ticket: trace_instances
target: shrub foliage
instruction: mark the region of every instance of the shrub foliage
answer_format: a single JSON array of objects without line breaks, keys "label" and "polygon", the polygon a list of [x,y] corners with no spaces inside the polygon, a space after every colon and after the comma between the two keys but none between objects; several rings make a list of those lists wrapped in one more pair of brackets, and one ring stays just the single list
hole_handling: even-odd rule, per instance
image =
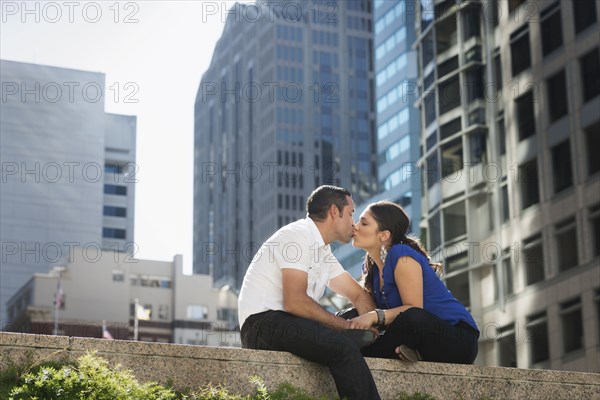
[{"label": "shrub foliage", "polygon": [[[93,353],[87,353],[74,363],[64,362],[45,362],[40,365],[14,366],[9,373],[4,372],[0,379],[0,397],[10,400],[47,400],[51,399],[72,400],[86,399],[91,400],[260,400],[327,400],[331,397],[323,396],[316,398],[305,391],[287,383],[281,384],[275,391],[269,391],[260,377],[251,377],[250,381],[254,386],[254,393],[246,396],[229,393],[223,386],[210,384],[195,390],[177,391],[170,387],[166,387],[153,382],[140,383],[130,370],[118,366],[111,368],[106,360]],[[397,400],[436,400],[432,396],[416,392],[412,395],[403,393]]]}]

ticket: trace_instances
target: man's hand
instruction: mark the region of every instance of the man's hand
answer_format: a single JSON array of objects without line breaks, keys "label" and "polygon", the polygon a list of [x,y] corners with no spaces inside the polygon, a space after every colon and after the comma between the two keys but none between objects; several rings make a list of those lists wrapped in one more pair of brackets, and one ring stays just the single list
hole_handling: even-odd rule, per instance
[{"label": "man's hand", "polygon": [[371,329],[376,324],[378,320],[377,315],[375,311],[371,311],[361,315],[350,320],[352,329]]}]

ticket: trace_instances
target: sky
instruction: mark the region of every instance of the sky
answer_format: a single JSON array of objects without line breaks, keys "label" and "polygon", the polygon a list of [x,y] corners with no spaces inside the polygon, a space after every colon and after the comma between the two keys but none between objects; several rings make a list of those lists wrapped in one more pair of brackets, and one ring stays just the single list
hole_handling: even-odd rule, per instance
[{"label": "sky", "polygon": [[137,116],[137,178],[134,240],[138,248],[135,258],[170,261],[175,254],[183,254],[184,272],[191,273],[192,265],[194,104],[201,77],[209,66],[215,45],[222,33],[227,11],[236,3],[231,1],[123,1],[69,2],[9,1],[1,0],[0,58],[104,73],[106,82],[105,112]]}]

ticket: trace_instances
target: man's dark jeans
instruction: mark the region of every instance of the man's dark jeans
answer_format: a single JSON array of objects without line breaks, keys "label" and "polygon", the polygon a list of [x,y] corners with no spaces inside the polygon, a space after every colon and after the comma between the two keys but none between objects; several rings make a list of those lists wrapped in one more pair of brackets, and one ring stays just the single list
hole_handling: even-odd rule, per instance
[{"label": "man's dark jeans", "polygon": [[375,400],[380,399],[371,373],[357,345],[348,337],[337,331],[328,328],[314,321],[298,317],[283,311],[268,311],[252,315],[245,321],[241,329],[242,346],[246,348],[263,350],[286,351],[306,359],[328,367],[334,379],[339,396],[351,400]]}]

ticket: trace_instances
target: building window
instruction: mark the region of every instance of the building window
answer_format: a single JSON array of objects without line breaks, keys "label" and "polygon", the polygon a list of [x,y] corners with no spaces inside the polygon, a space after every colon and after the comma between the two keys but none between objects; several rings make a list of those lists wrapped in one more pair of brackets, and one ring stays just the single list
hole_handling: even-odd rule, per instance
[{"label": "building window", "polygon": [[502,217],[502,221],[503,223],[508,221],[510,216],[510,207],[508,193],[508,187],[509,186],[505,185],[501,187]]},{"label": "building window", "polygon": [[424,78],[423,83],[423,88],[427,90],[428,89],[429,89],[431,85],[435,82],[435,74],[433,70]]},{"label": "building window", "polygon": [[[462,138],[459,137],[442,146],[441,150],[442,158],[442,177],[446,177],[452,175],[455,179],[457,175],[453,175],[462,170],[464,165],[463,160],[463,153]],[[452,178],[449,178],[449,181],[452,181]]]},{"label": "building window", "polygon": [[445,259],[445,269],[448,274],[458,271],[462,271],[464,272],[446,278],[446,286],[455,297],[466,307],[470,307],[470,302],[469,273],[467,269],[468,267],[468,252],[463,252]]},{"label": "building window", "polygon": [[466,78],[467,82],[465,84],[467,95],[467,101],[469,104],[476,100],[484,98],[484,68],[479,66],[471,68],[467,71]]},{"label": "building window", "polygon": [[560,305],[560,316],[562,328],[562,333],[563,351],[565,354],[583,348],[584,339],[581,303],[580,298],[576,298]]},{"label": "building window", "polygon": [[497,128],[499,145],[500,155],[502,155],[506,154],[506,133],[505,124],[504,113],[503,111],[499,113],[497,120]]},{"label": "building window", "polygon": [[578,34],[596,22],[596,1],[572,1],[571,3],[573,7],[575,29],[575,33]]},{"label": "building window", "polygon": [[124,278],[125,276],[124,271],[120,270],[113,270],[112,273],[112,280],[115,282],[124,282]]},{"label": "building window", "polygon": [[234,322],[237,320],[237,309],[231,308],[219,308],[217,311],[217,319],[221,321]]},{"label": "building window", "polygon": [[553,176],[554,188],[554,192],[557,193],[572,186],[573,184],[573,178],[571,162],[570,143],[568,138],[567,140],[559,144],[552,148]]},{"label": "building window", "polygon": [[426,162],[425,171],[427,176],[427,180],[428,188],[431,188],[435,184],[439,182],[440,178],[439,164],[437,154],[435,151],[431,156],[428,157]]},{"label": "building window", "polygon": [[575,218],[572,218],[555,225],[555,232],[556,246],[558,258],[558,267],[560,273],[578,265],[577,236],[576,222]]},{"label": "building window", "polygon": [[537,160],[534,159],[523,164],[519,169],[519,173],[522,199],[522,208],[523,210],[535,204],[539,203],[539,182],[537,166]]},{"label": "building window", "polygon": [[497,90],[495,91],[499,92],[502,90],[503,83],[502,76],[502,69],[500,49],[496,48],[494,52],[494,73],[495,81],[493,87]]},{"label": "building window", "polygon": [[429,219],[428,227],[429,233],[429,249],[434,250],[441,245],[441,233],[440,216],[439,212],[432,215]]},{"label": "building window", "polygon": [[516,9],[522,4],[529,0],[508,0],[509,13],[511,13]]},{"label": "building window", "polygon": [[516,352],[515,333],[514,324],[510,324],[503,327],[498,328],[498,339],[497,343],[498,357],[498,366],[507,367],[516,367]]},{"label": "building window", "polygon": [[550,122],[553,122],[568,114],[568,97],[566,87],[565,70],[559,72],[545,81],[547,84],[547,88]]},{"label": "building window", "polygon": [[562,31],[562,26],[560,4],[558,1],[551,6],[540,12],[542,47],[542,52],[545,57],[563,44]]},{"label": "building window", "polygon": [[123,174],[124,169],[124,165],[123,164],[113,163],[105,163],[104,168],[104,172],[107,174]]},{"label": "building window", "polygon": [[172,288],[172,281],[170,277],[149,275],[144,275],[130,274],[130,280],[131,286],[138,286],[156,288]]},{"label": "building window", "polygon": [[534,104],[535,102],[533,91],[529,91],[515,100],[519,140],[523,140],[535,134],[536,129]]},{"label": "building window", "polygon": [[510,253],[505,251],[502,262],[503,274],[503,283],[504,291],[505,295],[510,295],[514,293],[514,283],[513,268]]},{"label": "building window", "polygon": [[528,239],[523,242],[523,249],[522,254],[525,273],[525,281],[527,286],[538,282],[544,280],[545,276],[544,269],[543,244],[541,235],[537,235]]},{"label": "building window", "polygon": [[466,7],[462,12],[463,27],[464,41],[466,41],[472,37],[480,37],[480,22],[482,13],[481,8],[479,5],[474,4]]},{"label": "building window", "polygon": [[208,306],[204,305],[188,305],[187,307],[187,311],[186,316],[188,320],[204,320],[208,319]]},{"label": "building window", "polygon": [[461,302],[464,306],[468,308],[470,307],[469,280],[469,274],[467,270],[465,272],[455,275],[446,279],[446,286],[448,290],[452,293],[457,300]]},{"label": "building window", "polygon": [[600,146],[600,120],[585,128],[586,143],[587,159],[588,175],[592,175],[600,171],[600,157],[598,157],[597,150]]},{"label": "building window", "polygon": [[421,51],[422,51],[423,67],[427,66],[434,58],[433,41],[433,35],[431,30],[424,38],[422,42]]},{"label": "building window", "polygon": [[457,18],[453,17],[449,17],[442,20],[436,24],[436,30],[435,28],[436,36],[437,54],[440,54],[447,50],[453,46],[457,43]]},{"label": "building window", "polygon": [[462,130],[462,126],[461,117],[459,117],[445,124],[440,127],[440,134],[441,140],[448,138],[456,133],[461,131]]},{"label": "building window", "polygon": [[582,80],[584,102],[588,101],[600,94],[600,49],[596,48],[580,58],[580,64]]},{"label": "building window", "polygon": [[531,66],[531,60],[528,25],[526,25],[516,31],[510,36],[511,56],[512,73],[513,77]]},{"label": "building window", "polygon": [[465,202],[461,201],[443,210],[444,224],[444,238],[445,242],[450,242],[459,238],[467,234],[466,219]]},{"label": "building window", "polygon": [[526,326],[527,332],[527,340],[529,344],[531,365],[534,365],[549,360],[549,346],[548,329],[546,312],[542,312],[528,317]]},{"label": "building window", "polygon": [[105,216],[126,217],[126,210],[128,210],[124,207],[106,206],[104,206],[103,209],[103,215]]},{"label": "building window", "polygon": [[470,134],[469,135],[470,161],[471,164],[483,163],[486,164],[487,156],[486,148],[487,148],[486,144],[488,135],[487,130],[482,129],[478,129]]},{"label": "building window", "polygon": [[439,108],[440,116],[451,110],[455,108],[460,106],[461,102],[461,90],[460,86],[459,75],[456,75],[438,86],[439,92]]},{"label": "building window", "polygon": [[169,306],[167,305],[161,304],[160,306],[159,304],[158,315],[158,319],[163,320],[169,320]]},{"label": "building window", "polygon": [[459,68],[459,63],[458,56],[455,56],[437,66],[438,78],[439,79],[450,73],[454,71]]},{"label": "building window", "polygon": [[596,257],[600,256],[600,203],[590,208],[589,213],[589,217],[591,228],[592,238],[593,252],[593,256]]},{"label": "building window", "polygon": [[110,228],[103,228],[103,238],[120,239],[126,239],[126,230],[124,229]]},{"label": "building window", "polygon": [[425,122],[426,126],[428,126],[435,121],[436,117],[435,98],[435,93],[433,90],[432,92],[428,94],[425,98]]},{"label": "building window", "polygon": [[127,194],[127,187],[125,186],[116,185],[108,184],[104,184],[104,194],[117,195],[121,195],[126,196]]}]

